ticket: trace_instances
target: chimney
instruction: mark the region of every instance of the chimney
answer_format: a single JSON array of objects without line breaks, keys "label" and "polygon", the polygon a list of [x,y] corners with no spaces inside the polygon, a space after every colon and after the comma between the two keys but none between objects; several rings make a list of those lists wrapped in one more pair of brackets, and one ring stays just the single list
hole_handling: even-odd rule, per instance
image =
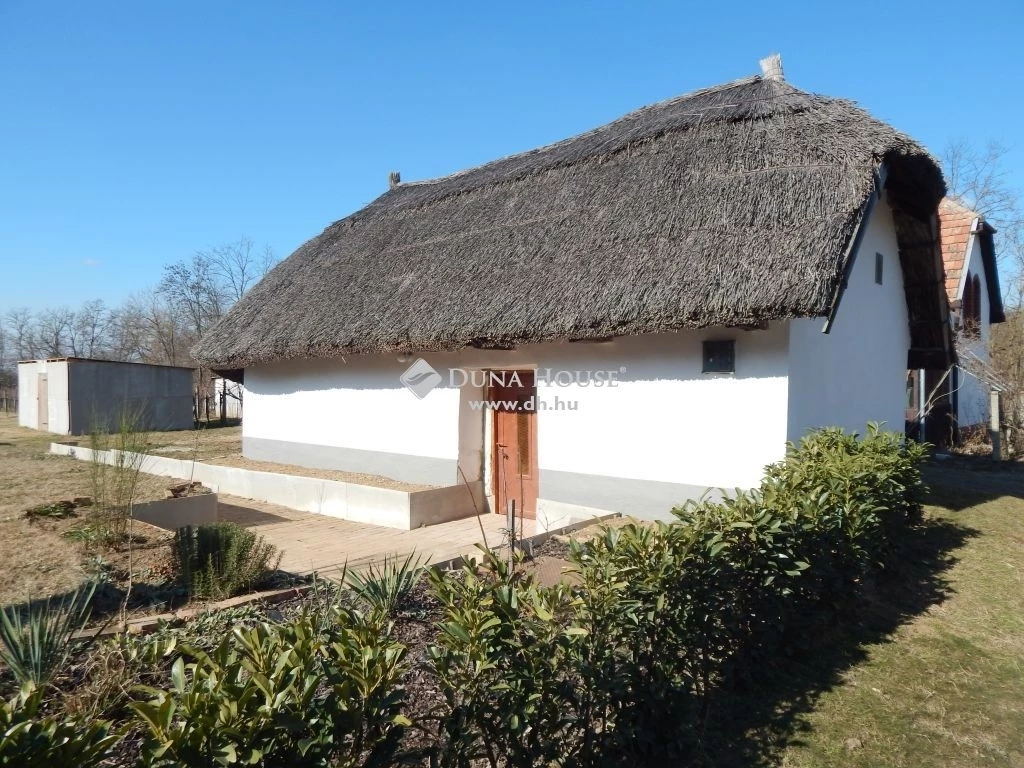
[{"label": "chimney", "polygon": [[769,80],[784,81],[783,67],[782,63],[781,54],[773,53],[759,61],[763,77]]},{"label": "chimney", "polygon": [[389,175],[389,189],[394,189],[400,184],[401,180],[400,173],[397,171],[392,171]]}]

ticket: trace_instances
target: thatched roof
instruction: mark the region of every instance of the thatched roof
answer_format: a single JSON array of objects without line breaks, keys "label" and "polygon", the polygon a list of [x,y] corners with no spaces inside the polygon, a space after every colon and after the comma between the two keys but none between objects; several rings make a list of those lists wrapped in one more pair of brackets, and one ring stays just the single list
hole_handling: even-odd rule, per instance
[{"label": "thatched roof", "polygon": [[[567,140],[432,181],[398,184],[365,208],[333,224],[276,267],[205,336],[194,352],[203,363],[224,370],[277,360],[380,352],[450,350],[471,346],[500,348],[547,340],[596,338],[719,325],[747,326],[785,318],[828,315],[840,297],[851,244],[883,174],[891,203],[916,221],[928,222],[945,190],[938,165],[920,145],[848,101],[808,94],[779,79],[752,77],[647,106],[609,124]],[[920,326],[938,327],[944,316],[935,290],[913,314]],[[941,282],[937,257],[923,272]],[[919,342],[931,346],[940,335]]]},{"label": "thatched roof", "polygon": [[962,273],[970,255],[971,235],[978,236],[980,242],[990,308],[989,323],[1003,322],[1005,317],[999,285],[994,243],[995,228],[988,223],[983,215],[953,198],[947,197],[940,202],[938,211],[940,238],[945,275],[945,284],[949,303],[953,304],[961,301]]}]

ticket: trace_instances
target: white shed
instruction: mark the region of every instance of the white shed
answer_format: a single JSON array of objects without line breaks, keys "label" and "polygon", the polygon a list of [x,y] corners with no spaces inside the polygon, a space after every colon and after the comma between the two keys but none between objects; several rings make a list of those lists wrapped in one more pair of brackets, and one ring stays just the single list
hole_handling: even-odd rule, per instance
[{"label": "white shed", "polygon": [[67,357],[18,362],[18,423],[22,426],[58,434],[86,434],[96,427],[112,431],[118,428],[123,413],[140,419],[140,427],[151,430],[191,429],[194,425],[192,393],[193,368],[109,361]]}]

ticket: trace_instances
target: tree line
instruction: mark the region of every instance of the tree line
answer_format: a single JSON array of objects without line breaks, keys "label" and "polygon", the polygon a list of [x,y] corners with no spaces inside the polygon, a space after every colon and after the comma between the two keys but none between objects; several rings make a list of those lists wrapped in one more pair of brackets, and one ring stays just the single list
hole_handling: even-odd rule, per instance
[{"label": "tree line", "polygon": [[18,307],[6,311],[0,319],[0,386],[14,386],[16,379],[16,361],[21,360],[68,356],[171,365],[196,366],[190,350],[206,331],[272,267],[276,259],[271,247],[257,248],[249,237],[242,237],[237,241],[194,253],[191,258],[166,265],[159,283],[115,306],[109,305],[101,299],[90,299],[76,308],[65,306],[37,309]]}]

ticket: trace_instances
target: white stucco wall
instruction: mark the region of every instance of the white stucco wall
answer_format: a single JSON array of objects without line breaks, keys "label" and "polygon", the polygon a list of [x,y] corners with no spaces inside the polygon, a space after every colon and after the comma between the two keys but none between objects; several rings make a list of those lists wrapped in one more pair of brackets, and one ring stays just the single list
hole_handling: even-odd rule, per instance
[{"label": "white stucco wall", "polygon": [[[410,362],[399,363],[394,356],[360,356],[339,360],[291,362],[247,368],[243,438],[345,448],[451,460],[451,483],[458,482],[454,466],[460,450],[460,391],[447,383],[449,368],[532,368],[576,371],[609,370],[619,372],[617,387],[538,385],[538,398],[549,405],[537,413],[538,457],[544,496],[544,471],[705,486],[747,487],[757,483],[764,465],[782,456],[786,431],[788,338],[785,323],[763,331],[714,329],[621,339],[606,343],[564,343],[528,346],[510,351],[466,350],[423,357],[445,376],[442,384],[420,401],[401,385],[398,378]],[[725,376],[701,374],[701,341],[707,338],[731,338],[736,340],[736,374]],[[463,459],[468,461],[465,443],[482,425],[468,417],[462,404]],[[575,403],[575,409],[552,410],[556,401]]]},{"label": "white stucco wall", "polygon": [[[980,314],[981,320],[978,337],[967,345],[969,352],[985,362],[989,361],[990,319],[990,303],[980,239],[977,235],[972,235],[970,239],[971,252],[965,263],[958,295],[962,299],[967,277],[977,275],[980,281],[981,291]],[[958,386],[956,394],[958,411],[957,418],[959,427],[987,424],[989,411],[989,388],[969,372],[974,366],[970,360],[964,360],[958,376]]]},{"label": "white stucco wall", "polygon": [[458,454],[459,391],[451,388],[440,388],[421,401],[403,387],[398,378],[408,365],[399,363],[394,356],[358,356],[344,359],[294,361],[247,368],[245,374],[243,436],[247,437],[453,460]]},{"label": "white stucco wall", "polygon": [[[910,337],[907,311],[896,237],[890,207],[880,200],[874,207],[855,257],[837,313],[829,333],[823,334],[824,320],[820,318],[798,319],[790,323],[789,407],[788,424],[789,439],[796,441],[810,429],[823,426],[838,426],[863,433],[867,421],[884,421],[887,429],[902,432],[904,427],[905,379]],[[875,253],[883,255],[883,283],[875,283]]]},{"label": "white stucco wall", "polygon": [[18,363],[18,421],[19,425],[39,430],[38,376],[43,373],[47,374],[47,394],[48,424],[47,431],[58,434],[68,434],[70,430],[69,397],[68,390],[68,365],[66,361],[54,361],[40,360]]}]

